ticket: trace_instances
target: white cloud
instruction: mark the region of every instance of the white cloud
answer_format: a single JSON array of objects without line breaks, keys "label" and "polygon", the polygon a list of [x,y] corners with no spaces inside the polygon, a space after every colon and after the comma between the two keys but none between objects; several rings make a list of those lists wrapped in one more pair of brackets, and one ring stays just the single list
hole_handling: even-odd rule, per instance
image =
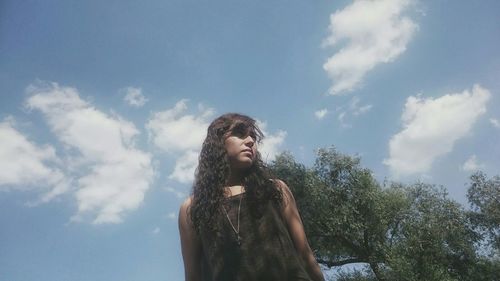
[{"label": "white cloud", "polygon": [[196,168],[198,164],[198,159],[199,151],[193,150],[188,150],[179,157],[176,160],[174,171],[170,174],[169,178],[185,184],[191,183],[193,181]]},{"label": "white cloud", "polygon": [[453,148],[455,142],[470,133],[472,127],[479,117],[486,112],[486,104],[491,95],[489,91],[475,84],[471,91],[465,90],[461,93],[448,94],[441,97],[424,99],[419,96],[410,96],[407,100],[402,116],[403,130],[392,137],[389,144],[390,155],[384,162],[390,169],[392,174],[397,177],[419,173],[424,173],[430,170],[432,164],[436,158],[450,152]]},{"label": "white cloud", "polygon": [[335,46],[345,39],[349,40],[347,44],[327,60],[323,67],[334,81],[328,93],[335,95],[354,90],[361,82],[365,74],[379,64],[392,62],[405,51],[407,45],[418,27],[411,19],[403,15],[412,4],[413,0],[380,0],[376,1],[364,0],[358,0],[341,10],[337,11],[330,16],[330,34],[325,40],[322,46]]},{"label": "white cloud", "polygon": [[72,161],[68,164],[77,178],[77,190],[75,195],[78,203],[78,211],[72,220],[81,220],[90,216],[94,224],[105,223],[118,223],[122,221],[124,213],[135,209],[142,203],[145,192],[149,189],[154,173],[151,160],[151,155],[135,148],[134,144],[135,138],[139,133],[133,124],[117,116],[110,116],[98,110],[88,103],[80,98],[77,89],[60,86],[56,83],[28,87],[29,98],[26,103],[27,108],[40,110],[45,117],[52,131],[67,148],[69,157]]},{"label": "white cloud", "polygon": [[189,183],[193,181],[194,177],[194,173],[198,163],[198,156],[209,125],[210,119],[214,115],[214,110],[210,108],[205,108],[201,105],[198,106],[199,115],[193,115],[186,113],[187,109],[187,100],[183,99],[176,103],[174,108],[155,113],[146,124],[149,133],[149,137],[155,145],[163,151],[173,154],[177,158],[174,170],[169,176],[169,178],[183,183]]},{"label": "white cloud", "polygon": [[10,189],[23,190],[37,188],[44,192],[38,202],[40,203],[47,202],[55,197],[68,191],[69,185],[69,181],[61,170],[56,167],[59,160],[53,147],[48,145],[44,146],[39,146],[32,142],[15,128],[15,123],[12,118],[8,118],[0,123],[0,191],[6,191]]},{"label": "white cloud", "polygon": [[326,109],[322,109],[314,112],[315,115],[318,120],[322,120],[326,115],[328,112],[328,110]]},{"label": "white cloud", "polygon": [[257,120],[257,124],[265,136],[260,145],[259,143],[258,150],[261,155],[264,162],[269,162],[275,159],[276,155],[280,152],[282,144],[283,144],[286,137],[287,133],[286,131],[280,130],[273,134],[267,133],[267,123]]},{"label": "white cloud", "polygon": [[128,103],[130,105],[136,107],[142,107],[148,100],[142,93],[142,88],[128,87],[127,88],[121,89],[120,92],[125,95],[124,97],[124,101]]},{"label": "white cloud", "polygon": [[492,125],[496,128],[500,129],[500,121],[494,118],[490,118],[489,120]]},{"label": "white cloud", "polygon": [[183,152],[187,150],[197,150],[201,149],[201,145],[206,135],[206,131],[209,124],[209,118],[213,116],[214,111],[210,108],[206,109],[200,106],[198,115],[186,114],[187,106],[187,100],[184,99],[176,103],[174,108],[159,112],[153,114],[152,118],[147,122],[146,126],[148,130],[150,138],[156,146],[166,152]]},{"label": "white cloud", "polygon": [[470,157],[466,161],[461,167],[462,170],[466,171],[471,172],[484,168],[484,165],[478,163],[476,155],[475,154]]}]

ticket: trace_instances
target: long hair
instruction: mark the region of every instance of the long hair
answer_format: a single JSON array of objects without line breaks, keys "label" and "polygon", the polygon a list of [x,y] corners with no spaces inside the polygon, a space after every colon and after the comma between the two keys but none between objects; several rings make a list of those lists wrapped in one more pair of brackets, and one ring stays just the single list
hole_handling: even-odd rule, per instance
[{"label": "long hair", "polygon": [[[264,137],[262,132],[257,126],[255,120],[245,115],[234,113],[228,113],[217,118],[209,125],[206,138],[203,143],[196,172],[193,188],[193,200],[190,211],[191,219],[198,233],[202,230],[212,232],[219,230],[216,218],[222,214],[221,208],[224,198],[224,189],[227,185],[230,171],[230,167],[224,143],[226,138],[232,133],[239,133],[252,134],[256,146]],[[263,162],[260,154],[257,150],[252,165],[245,172],[242,183],[245,188],[245,198],[253,215],[259,215],[262,207],[270,201],[281,207],[283,196],[281,190],[276,187],[267,168]]]}]

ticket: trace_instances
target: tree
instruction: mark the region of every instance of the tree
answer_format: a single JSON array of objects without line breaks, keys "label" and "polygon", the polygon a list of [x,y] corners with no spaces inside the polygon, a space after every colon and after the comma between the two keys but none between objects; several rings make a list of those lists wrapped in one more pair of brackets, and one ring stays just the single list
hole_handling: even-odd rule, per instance
[{"label": "tree", "polygon": [[484,173],[480,172],[477,172],[470,176],[471,184],[467,193],[468,200],[471,205],[472,210],[469,215],[471,222],[477,231],[481,233],[486,242],[491,244],[493,249],[493,254],[498,255],[500,248],[500,177],[498,176],[488,179]]},{"label": "tree", "polygon": [[[361,167],[359,158],[341,154],[333,148],[319,149],[314,166],[310,168],[296,162],[291,154],[287,153],[278,156],[270,166],[276,176],[286,181],[294,193],[304,222],[304,226],[312,247],[315,252],[318,262],[330,268],[352,263],[365,263],[371,272],[365,273],[358,271],[338,277],[342,280],[490,280],[487,274],[478,279],[480,266],[492,273],[496,272],[498,262],[482,259],[477,256],[475,245],[481,237],[472,229],[467,213],[459,204],[448,198],[445,189],[428,184],[418,183],[411,185],[404,185],[399,183],[379,184],[368,169]],[[489,206],[493,203],[486,203],[480,206]],[[488,202],[499,202],[490,198]],[[488,207],[481,210],[492,210]]]},{"label": "tree", "polygon": [[397,229],[393,230],[395,234],[391,239],[391,246],[388,250],[388,257],[387,264],[390,268],[389,274],[393,280],[476,280],[471,278],[471,268],[475,266],[476,258],[474,244],[478,237],[468,226],[468,222],[465,211],[459,204],[448,198],[445,190],[428,184],[418,183],[411,186],[403,187],[406,195],[406,199],[409,204],[404,213]]},{"label": "tree", "polygon": [[294,193],[304,221],[304,225],[312,246],[316,251],[319,262],[329,267],[340,266],[351,263],[367,263],[379,280],[384,280],[381,266],[386,262],[387,234],[389,230],[395,227],[400,213],[407,203],[401,191],[395,189],[383,191],[371,174],[369,170],[360,167],[358,158],[354,158],[340,154],[334,149],[319,149],[317,159],[313,169],[307,169],[302,165],[296,163],[290,154],[285,154],[278,156],[272,166],[274,173],[288,183]]}]

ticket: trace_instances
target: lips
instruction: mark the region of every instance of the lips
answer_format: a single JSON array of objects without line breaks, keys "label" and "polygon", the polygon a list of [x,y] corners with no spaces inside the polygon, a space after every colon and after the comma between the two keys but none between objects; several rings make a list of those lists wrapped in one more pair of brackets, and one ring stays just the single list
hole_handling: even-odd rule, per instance
[{"label": "lips", "polygon": [[253,156],[253,151],[250,149],[246,149],[241,152],[247,152]]}]

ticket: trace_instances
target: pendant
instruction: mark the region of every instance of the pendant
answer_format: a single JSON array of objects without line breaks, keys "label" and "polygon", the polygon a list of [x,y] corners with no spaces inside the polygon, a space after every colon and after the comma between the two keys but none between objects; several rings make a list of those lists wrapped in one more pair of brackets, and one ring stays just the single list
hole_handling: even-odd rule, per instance
[{"label": "pendant", "polygon": [[237,236],[237,242],[238,246],[241,246],[241,238],[239,234]]}]

